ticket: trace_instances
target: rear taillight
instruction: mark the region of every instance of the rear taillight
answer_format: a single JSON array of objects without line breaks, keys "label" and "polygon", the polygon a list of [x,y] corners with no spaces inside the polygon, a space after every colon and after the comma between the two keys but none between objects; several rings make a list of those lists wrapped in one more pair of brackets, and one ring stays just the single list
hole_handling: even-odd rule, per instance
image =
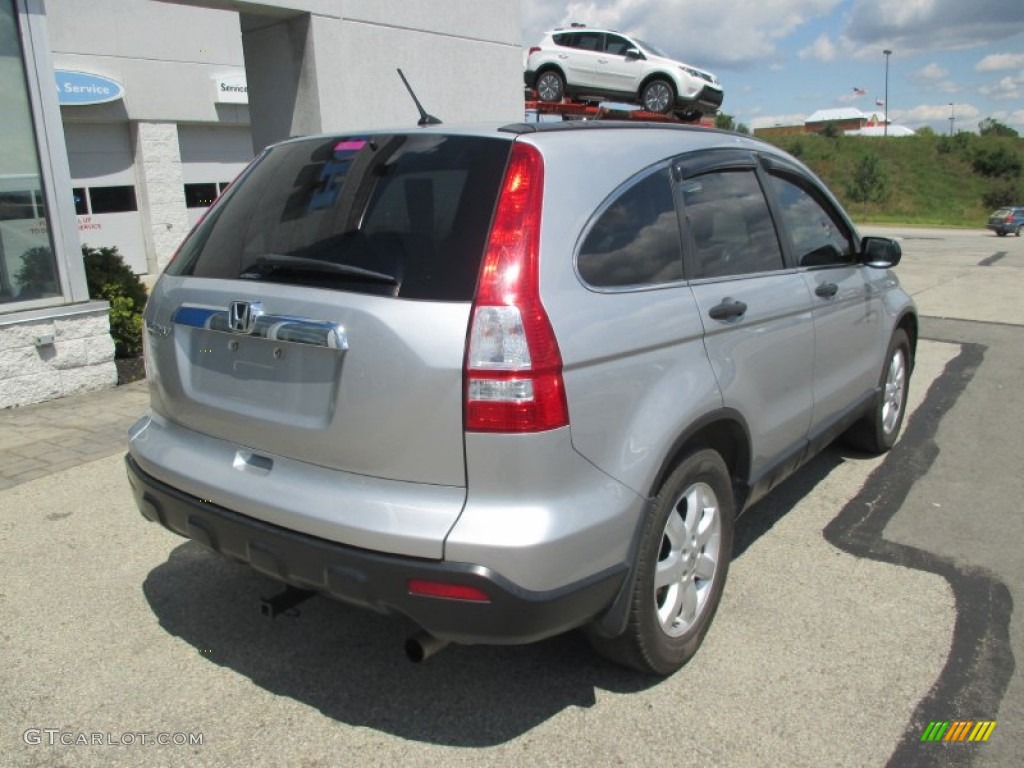
[{"label": "rear taillight", "polygon": [[528,57],[533,55],[533,54],[541,51],[541,48],[538,46],[534,46],[529,48],[528,53]]},{"label": "rear taillight", "polygon": [[543,194],[543,159],[536,148],[515,142],[504,179],[481,270],[470,323],[464,371],[466,430],[482,432],[541,432],[569,424],[562,374],[562,361],[554,333],[539,296],[539,241]]}]

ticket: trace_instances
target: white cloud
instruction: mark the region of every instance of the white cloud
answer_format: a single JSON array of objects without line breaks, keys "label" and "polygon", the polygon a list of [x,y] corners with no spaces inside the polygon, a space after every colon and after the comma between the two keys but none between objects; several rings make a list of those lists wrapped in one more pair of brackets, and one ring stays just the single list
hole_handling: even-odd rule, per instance
[{"label": "white cloud", "polygon": [[967,125],[961,121],[968,121],[973,125],[981,118],[981,112],[977,107],[971,104],[955,104],[953,108],[948,103],[939,105],[921,105],[908,109],[891,109],[889,115],[891,121],[907,125],[912,128],[927,124],[934,126],[948,125],[950,115],[955,113],[956,123],[961,129]]},{"label": "white cloud", "polygon": [[782,126],[803,125],[807,117],[806,113],[790,113],[791,114],[756,116],[750,122],[751,130],[756,129],[769,127]]},{"label": "white cloud", "polygon": [[925,81],[937,81],[941,80],[947,76],[949,72],[933,61],[912,75],[916,78]]},{"label": "white cloud", "polygon": [[733,0],[725,13],[719,0],[581,0],[552,4],[537,0],[523,0],[524,45],[533,45],[547,30],[574,22],[610,27],[640,37],[663,49],[673,57],[712,69],[728,66],[769,66],[784,56],[779,44],[796,29],[810,20],[831,14],[844,0],[777,0],[769,4],[759,0]]},{"label": "white cloud", "polygon": [[1005,54],[993,54],[985,57],[975,66],[975,70],[981,72],[999,71],[1024,67],[1024,53],[1020,54]]},{"label": "white cloud", "polygon": [[982,94],[998,99],[1024,99],[1024,71],[1015,76],[1007,76],[1002,78],[994,84],[982,87],[979,89]]},{"label": "white cloud", "polygon": [[845,34],[858,44],[870,45],[875,49],[887,47],[903,53],[971,47],[1009,39],[1024,33],[1024,3],[1018,0],[908,0],[854,0]]},{"label": "white cloud", "polygon": [[823,33],[816,39],[812,45],[799,51],[798,55],[802,59],[813,59],[825,62],[834,61],[837,55],[838,50],[836,44],[834,44],[828,35]]}]

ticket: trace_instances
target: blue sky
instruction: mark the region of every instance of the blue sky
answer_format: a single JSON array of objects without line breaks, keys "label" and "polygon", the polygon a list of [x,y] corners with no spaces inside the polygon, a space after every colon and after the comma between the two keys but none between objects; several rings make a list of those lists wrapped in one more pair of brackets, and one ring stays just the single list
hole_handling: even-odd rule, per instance
[{"label": "blue sky", "polygon": [[[726,95],[722,110],[752,127],[797,123],[821,108],[856,107],[869,114],[884,111],[875,105],[885,94],[885,48],[894,51],[889,59],[889,120],[915,129],[927,124],[943,134],[950,130],[950,114],[955,115],[955,129],[977,131],[979,120],[991,116],[1024,134],[1024,0],[727,0],[585,0],[573,2],[521,0],[524,47],[538,42],[545,31],[576,21],[635,34],[687,63],[713,71],[719,76]],[[853,88],[863,88],[866,94],[859,96]]]}]

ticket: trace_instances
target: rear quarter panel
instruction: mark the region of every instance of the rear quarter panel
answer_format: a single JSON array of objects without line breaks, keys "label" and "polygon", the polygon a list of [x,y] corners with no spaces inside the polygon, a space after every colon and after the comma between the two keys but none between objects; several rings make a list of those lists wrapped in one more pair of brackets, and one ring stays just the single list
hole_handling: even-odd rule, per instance
[{"label": "rear quarter panel", "polygon": [[593,131],[578,137],[571,131],[525,137],[540,148],[545,160],[545,202],[541,248],[541,293],[562,353],[573,446],[595,466],[642,496],[650,496],[660,470],[678,436],[701,417],[721,407],[722,401],[703,346],[701,322],[691,288],[685,282],[649,290],[599,292],[585,288],[574,270],[574,254],[587,223],[605,199],[624,182],[649,167],[684,152],[733,140],[717,132],[648,129]]}]

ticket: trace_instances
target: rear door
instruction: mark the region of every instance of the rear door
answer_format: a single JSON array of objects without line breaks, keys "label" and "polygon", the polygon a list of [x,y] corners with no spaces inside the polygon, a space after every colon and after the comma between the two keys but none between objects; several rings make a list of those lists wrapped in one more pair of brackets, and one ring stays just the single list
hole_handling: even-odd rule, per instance
[{"label": "rear door", "polygon": [[724,407],[736,410],[746,420],[752,447],[752,475],[754,482],[765,480],[770,487],[801,454],[811,420],[814,340],[810,294],[802,277],[784,263],[783,253],[759,179],[754,156],[747,151],[721,150],[689,156],[675,166],[688,242],[686,264],[705,330],[705,346],[723,396]]},{"label": "rear door", "polygon": [[604,39],[604,33],[592,31],[581,31],[569,35],[569,45],[559,52],[559,58],[563,60],[567,78],[570,86],[598,87],[597,74],[598,59],[603,57]]},{"label": "rear door", "polygon": [[454,486],[466,484],[462,423],[462,363],[469,311],[485,240],[510,144],[506,139],[421,134],[320,138],[287,143],[273,149],[228,192],[187,240],[147,308],[154,410],[182,427],[257,452],[376,478]]}]

